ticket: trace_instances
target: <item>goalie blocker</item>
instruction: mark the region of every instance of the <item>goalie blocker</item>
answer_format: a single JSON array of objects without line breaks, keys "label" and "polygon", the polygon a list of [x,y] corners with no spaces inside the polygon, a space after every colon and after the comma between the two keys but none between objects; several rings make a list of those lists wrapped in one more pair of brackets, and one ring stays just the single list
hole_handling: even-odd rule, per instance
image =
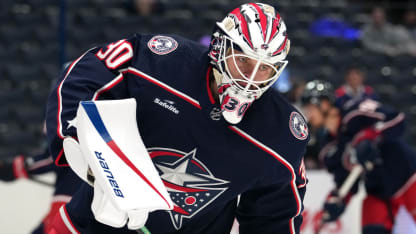
[{"label": "goalie blocker", "polygon": [[66,157],[71,168],[79,177],[94,187],[94,195],[91,209],[97,221],[115,227],[122,227],[128,222],[128,228],[133,230],[143,227],[147,219],[148,213],[155,210],[169,210],[173,209],[173,204],[163,183],[160,178],[158,173],[153,164],[140,136],[136,121],[136,103],[134,98],[129,99],[102,101],[81,101],[75,119],[70,123],[77,128],[78,141],[69,137],[64,140],[64,149]]}]

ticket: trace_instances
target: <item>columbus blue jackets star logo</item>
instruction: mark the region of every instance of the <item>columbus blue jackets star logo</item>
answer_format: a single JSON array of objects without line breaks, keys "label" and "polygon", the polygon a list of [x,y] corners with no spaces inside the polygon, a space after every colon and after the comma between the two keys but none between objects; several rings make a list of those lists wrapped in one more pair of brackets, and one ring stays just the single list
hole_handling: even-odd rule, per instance
[{"label": "columbus blue jackets star logo", "polygon": [[148,151],[160,175],[162,180],[166,187],[174,204],[174,209],[169,212],[173,226],[177,229],[181,229],[183,218],[191,218],[207,206],[222,194],[228,187],[224,186],[230,182],[221,179],[215,178],[206,166],[196,158],[196,149],[187,153],[175,150],[163,148],[150,148]]},{"label": "columbus blue jackets star logo", "polygon": [[290,116],[289,124],[290,130],[292,133],[297,139],[304,140],[308,137],[308,127],[303,117],[297,112],[292,112]]},{"label": "columbus blue jackets star logo", "polygon": [[178,46],[178,44],[176,40],[171,37],[158,35],[153,37],[148,41],[148,48],[153,52],[160,55],[164,55],[170,53],[175,50]]}]

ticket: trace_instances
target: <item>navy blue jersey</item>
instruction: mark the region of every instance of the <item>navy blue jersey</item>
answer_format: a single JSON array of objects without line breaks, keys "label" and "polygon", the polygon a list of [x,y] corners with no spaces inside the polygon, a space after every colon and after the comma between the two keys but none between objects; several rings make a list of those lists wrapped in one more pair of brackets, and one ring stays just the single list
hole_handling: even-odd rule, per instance
[{"label": "navy blue jersey", "polygon": [[[180,179],[174,180],[162,179],[176,207],[171,211],[157,211],[150,214],[146,226],[153,233],[229,233],[234,217],[240,222],[240,233],[298,233],[302,219],[303,199],[306,187],[306,179],[302,159],[308,139],[307,125],[301,114],[274,90],[270,89],[248,109],[241,123],[232,126],[222,118],[219,106],[209,88],[212,69],[210,66],[206,48],[194,42],[175,36],[134,35],[134,37],[90,50],[72,63],[60,79],[49,98],[47,112],[47,124],[50,149],[58,165],[67,165],[62,148],[62,141],[65,136],[76,136],[76,129],[69,124],[75,117],[79,101],[88,100],[135,98],[137,102],[137,121],[141,136],[156,167],[161,175],[175,172]],[[83,233],[118,233],[122,232],[94,221],[91,210],[92,189],[85,184],[66,207],[75,229]],[[241,195],[238,206],[237,196]]]},{"label": "navy blue jersey", "polygon": [[[54,187],[54,196],[60,196],[65,195],[66,197],[71,197],[73,193],[77,190],[81,183],[81,179],[77,177],[75,173],[69,168],[65,167],[58,167],[54,164],[54,160],[50,153],[48,148],[46,148],[45,151],[39,154],[26,158],[26,169],[29,176],[33,176],[51,172],[55,173],[56,177]],[[70,198],[64,198],[65,201],[69,201]]]},{"label": "navy blue jersey", "polygon": [[367,85],[363,85],[358,87],[355,91],[348,85],[346,84],[335,90],[336,101],[335,99],[335,106],[340,109],[341,113],[342,112],[346,111],[352,107],[350,106],[364,98],[370,98],[375,100],[379,98],[377,96],[374,92],[373,88]]},{"label": "navy blue jersey", "polygon": [[330,147],[324,148],[326,152],[325,162],[330,172],[334,174],[336,184],[340,186],[348,174],[349,161],[347,160],[346,153],[347,145],[352,142],[360,131],[370,128],[378,135],[374,140],[376,147],[374,150],[381,160],[376,164],[374,169],[365,174],[365,185],[367,193],[384,198],[391,198],[401,189],[402,189],[416,171],[416,155],[409,145],[405,143],[402,137],[405,127],[405,115],[402,113],[371,99],[363,99],[350,106],[343,116],[340,131],[336,143],[331,143],[336,146],[336,150],[329,150]]}]

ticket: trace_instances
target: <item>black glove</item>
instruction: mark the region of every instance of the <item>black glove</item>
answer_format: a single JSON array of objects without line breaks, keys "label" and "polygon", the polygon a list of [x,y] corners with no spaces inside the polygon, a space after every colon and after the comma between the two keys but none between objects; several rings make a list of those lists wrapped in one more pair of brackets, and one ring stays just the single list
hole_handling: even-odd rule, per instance
[{"label": "black glove", "polygon": [[28,178],[28,174],[26,168],[26,164],[23,156],[18,156],[10,160],[0,160],[0,180],[5,181],[7,182],[12,181],[18,178]]},{"label": "black glove", "polygon": [[351,169],[354,164],[361,164],[366,172],[370,172],[378,165],[382,164],[382,160],[379,154],[377,147],[377,143],[380,138],[380,132],[372,128],[367,128],[362,130],[356,134],[351,142],[347,147],[343,156],[344,160],[344,165],[347,169]]},{"label": "black glove", "polygon": [[382,163],[381,157],[379,156],[378,151],[374,143],[368,140],[364,140],[360,142],[355,146],[355,148],[357,157],[357,161],[363,166],[366,171],[372,171],[376,165],[378,165]]},{"label": "black glove", "polygon": [[324,204],[322,220],[323,223],[336,221],[344,211],[348,202],[349,199],[342,199],[338,197],[336,192],[331,192],[326,200]]}]

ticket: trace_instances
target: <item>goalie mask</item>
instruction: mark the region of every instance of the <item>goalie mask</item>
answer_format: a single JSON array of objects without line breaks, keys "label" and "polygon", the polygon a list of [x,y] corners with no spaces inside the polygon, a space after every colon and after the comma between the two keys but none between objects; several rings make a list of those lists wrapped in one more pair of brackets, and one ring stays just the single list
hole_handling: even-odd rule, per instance
[{"label": "goalie mask", "polygon": [[271,5],[256,3],[249,3],[241,6],[235,9],[225,17],[224,21],[218,22],[213,34],[209,54],[211,62],[214,66],[214,75],[217,85],[221,108],[224,117],[230,124],[236,124],[240,122],[245,112],[252,102],[260,97],[278,78],[286,66],[288,62],[285,60],[290,48],[290,42],[287,36],[286,27],[280,16]]}]

